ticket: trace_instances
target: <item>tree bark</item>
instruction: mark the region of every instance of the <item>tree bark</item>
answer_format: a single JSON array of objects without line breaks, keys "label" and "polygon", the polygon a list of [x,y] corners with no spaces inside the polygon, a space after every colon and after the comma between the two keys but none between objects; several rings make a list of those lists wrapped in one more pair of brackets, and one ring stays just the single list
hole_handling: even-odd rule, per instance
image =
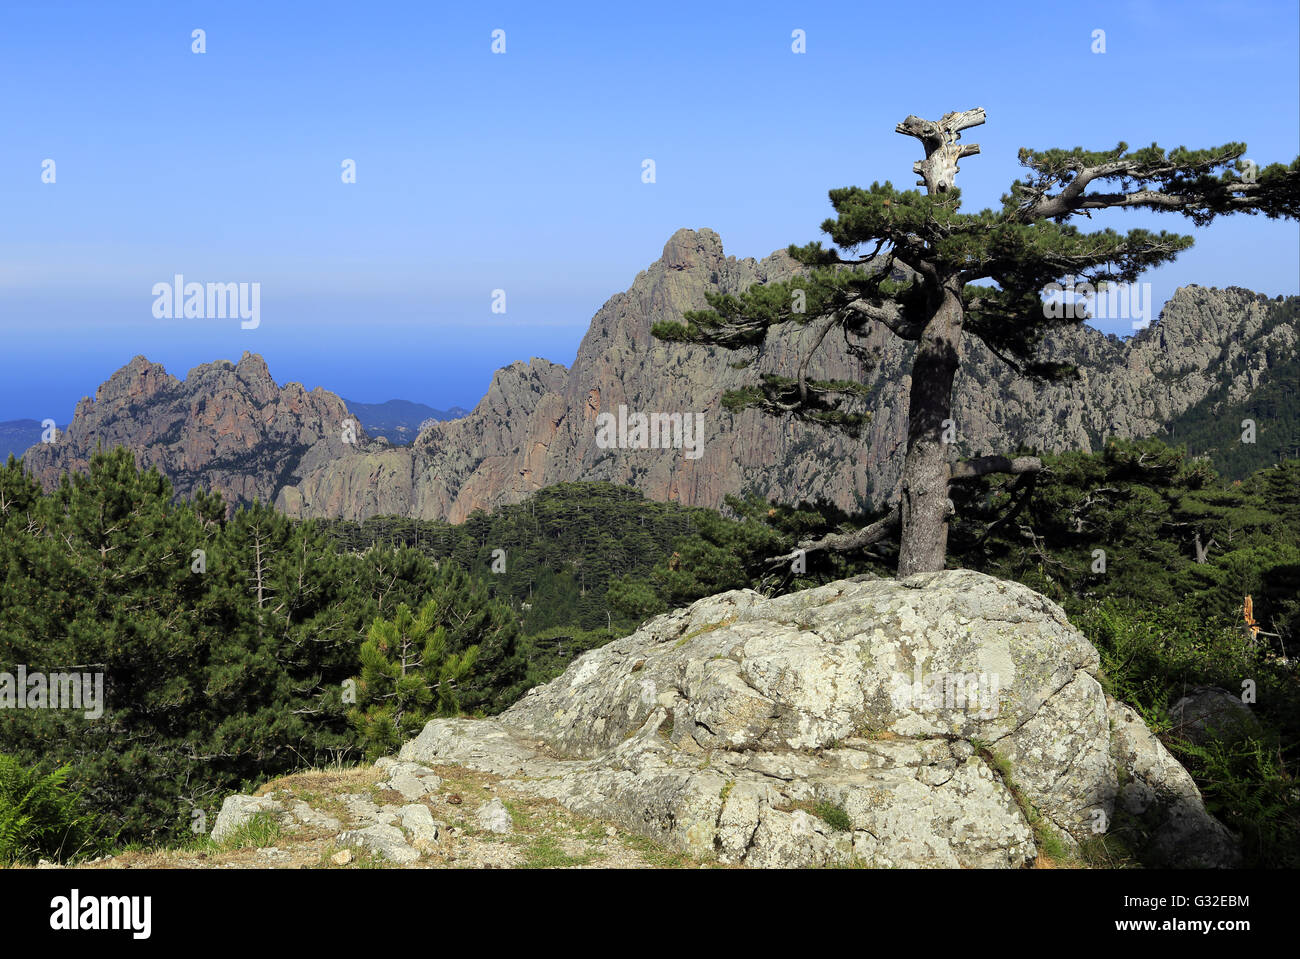
[{"label": "tree bark", "polygon": [[[901,532],[897,576],[903,576],[944,569],[951,504],[948,494],[951,471],[943,421],[951,419],[951,399],[954,376],[960,364],[964,309],[961,297],[963,286],[959,276],[940,273],[934,260],[918,263],[903,260],[922,274],[935,295],[935,308],[922,333],[912,367],[909,406],[908,444],[901,485]],[[913,166],[930,196],[941,195],[953,189],[960,159],[980,153],[978,144],[959,144],[961,131],[985,123],[985,110],[979,108],[945,114],[936,122],[909,115],[895,131],[919,139],[927,156]]]},{"label": "tree bark", "polygon": [[922,335],[912,367],[909,400],[908,442],[901,486],[901,532],[897,576],[944,569],[951,507],[948,492],[950,469],[948,445],[944,440],[944,420],[951,420],[951,400],[954,377],[960,363],[963,313],[959,281],[952,279],[944,285],[942,300]]}]

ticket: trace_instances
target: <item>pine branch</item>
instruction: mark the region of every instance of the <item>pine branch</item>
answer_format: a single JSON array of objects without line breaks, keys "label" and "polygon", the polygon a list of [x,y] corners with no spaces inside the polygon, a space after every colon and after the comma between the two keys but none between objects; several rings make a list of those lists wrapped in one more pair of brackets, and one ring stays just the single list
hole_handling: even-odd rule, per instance
[{"label": "pine branch", "polygon": [[789,554],[770,558],[764,562],[772,566],[787,564],[808,554],[822,551],[843,552],[858,550],[875,543],[898,531],[901,524],[901,509],[896,505],[886,516],[867,526],[852,532],[829,534],[818,540],[807,540],[799,542],[797,549]]}]

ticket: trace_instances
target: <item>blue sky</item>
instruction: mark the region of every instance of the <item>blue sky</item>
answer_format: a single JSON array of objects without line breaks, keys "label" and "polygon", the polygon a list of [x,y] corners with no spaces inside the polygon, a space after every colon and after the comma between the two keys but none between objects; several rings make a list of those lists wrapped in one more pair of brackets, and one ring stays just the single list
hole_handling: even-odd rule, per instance
[{"label": "blue sky", "polygon": [[[729,254],[761,257],[790,243],[818,239],[830,188],[888,179],[909,186],[919,145],[892,130],[902,118],[984,106],[989,122],[964,136],[984,152],[963,162],[960,181],[967,210],[993,205],[1018,173],[1018,147],[1248,143],[1256,162],[1289,161],[1300,151],[1300,7],[1294,2],[901,4],[839,3],[539,4],[174,2],[68,3],[5,3],[0,17],[0,418],[69,418],[75,401],[138,353],[181,375],[199,363],[261,351],[278,381],[298,380],[365,403],[400,397],[442,407],[477,403],[496,367],[536,355],[569,364],[593,313],[659,255],[666,239],[680,226],[717,229]],[[1296,294],[1300,248],[1296,224],[1237,216],[1196,232],[1182,218],[1111,212],[1093,223],[1195,232],[1196,247],[1150,275],[1157,309],[1178,285],[1243,286],[1271,294]],[[263,322],[251,331],[230,320],[153,318],[151,287],[179,272],[193,280],[260,282]],[[807,53],[791,53],[791,30],[806,30]],[[506,290],[507,314],[491,313],[491,291]],[[657,183],[641,183],[642,159],[655,159]],[[341,183],[342,160],[356,160],[357,183]],[[506,54],[491,53],[491,32],[506,30]],[[206,30],[206,54],[191,53],[193,29]],[[1092,30],[1106,30],[1106,53],[1091,53]],[[44,159],[56,160],[56,183],[40,182]]]}]

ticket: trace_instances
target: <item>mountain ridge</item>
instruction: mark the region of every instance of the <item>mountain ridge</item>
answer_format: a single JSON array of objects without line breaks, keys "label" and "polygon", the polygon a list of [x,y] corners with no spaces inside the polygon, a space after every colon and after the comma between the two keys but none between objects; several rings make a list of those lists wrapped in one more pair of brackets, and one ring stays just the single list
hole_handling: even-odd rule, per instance
[{"label": "mountain ridge", "polygon": [[[183,382],[138,356],[81,403],[60,441],[28,450],[26,467],[49,487],[65,469],[85,469],[95,441],[131,446],[141,465],[156,465],[172,478],[180,495],[207,485],[239,501],[268,500],[291,516],[360,519],[379,514],[461,521],[474,511],[518,502],[545,486],[564,481],[597,480],[634,486],[651,498],[717,508],[727,494],[753,489],[779,501],[824,500],[853,511],[886,501],[897,482],[905,436],[910,345],[879,329],[864,339],[879,360],[869,368],[842,343],[828,340],[809,373],[818,377],[862,379],[875,412],[859,443],[796,421],[722,409],[722,393],[753,381],[756,372],[793,373],[802,331],[788,324],[776,345],[739,370],[740,353],[660,342],[650,335],[653,324],[705,306],[706,290],[738,293],[753,283],[790,278],[800,267],[782,250],[760,260],[725,255],[715,231],[681,229],[668,239],[661,256],[597,311],[570,367],[536,357],[499,368],[476,407],[454,420],[425,422],[410,446],[395,446],[362,427],[348,443],[342,421],[356,412],[336,394],[291,383],[277,388],[260,355],[196,366]],[[1019,378],[972,337],[955,385],[956,455],[1008,452],[1022,445],[1048,451],[1096,449],[1106,436],[1157,436],[1174,418],[1216,390],[1234,401],[1247,396],[1298,350],[1297,322],[1267,323],[1274,299],[1236,287],[1219,290],[1192,285],[1178,289],[1152,325],[1124,341],[1084,325],[1061,330],[1044,345],[1043,358],[1073,363],[1081,370],[1076,382],[1043,385]],[[679,449],[604,449],[596,443],[597,417],[623,407],[634,411],[703,414],[703,455],[691,460]]]}]

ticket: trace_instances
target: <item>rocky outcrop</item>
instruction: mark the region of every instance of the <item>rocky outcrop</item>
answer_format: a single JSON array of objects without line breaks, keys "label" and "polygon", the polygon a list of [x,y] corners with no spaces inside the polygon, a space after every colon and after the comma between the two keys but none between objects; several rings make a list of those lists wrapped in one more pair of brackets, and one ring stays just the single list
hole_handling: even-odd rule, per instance
[{"label": "rocky outcrop", "polygon": [[[106,450],[121,445],[132,449],[141,468],[156,467],[170,479],[178,496],[187,496],[199,488],[219,491],[231,505],[259,500],[272,503],[280,489],[300,475],[311,475],[344,456],[345,421],[353,418],[340,398],[318,387],[309,392],[296,382],[278,388],[260,355],[245,353],[237,365],[224,360],[194,368],[182,382],[139,355],[98,388],[94,399],[85,397],[78,404],[72,421],[53,443],[38,443],[24,454],[24,467],[48,489],[56,487],[64,471],[88,471],[90,458],[100,445]],[[370,444],[363,430],[354,431],[358,443]]]},{"label": "rocky outcrop", "polygon": [[1033,861],[1050,832],[1068,850],[1106,832],[1119,832],[1148,865],[1231,866],[1240,860],[1236,841],[1206,810],[1191,778],[1132,711],[1107,697],[1098,680],[1098,654],[1055,604],[1025,587],[964,569],[893,580],[857,579],[770,599],[751,591],[730,591],[656,618],[629,636],[579,657],[560,678],[531,692],[495,720],[435,719],[401,750],[402,761],[460,765],[507,777],[503,784],[609,821],[697,856],[753,866],[801,866],[857,863],[882,867],[1018,867]]},{"label": "rocky outcrop", "polygon": [[[889,499],[898,480],[905,441],[911,346],[880,330],[867,339],[880,361],[868,370],[833,337],[824,345],[813,375],[861,380],[868,386],[874,418],[858,443],[805,424],[722,409],[721,395],[770,371],[791,375],[805,334],[793,327],[749,369],[733,368],[745,354],[658,342],[650,334],[654,322],[679,319],[684,310],[706,307],[705,291],[739,292],[753,283],[788,278],[797,265],[782,251],[760,261],[725,256],[718,234],[706,229],[675,232],[656,262],[595,315],[570,370],[538,358],[499,370],[482,402],[460,420],[426,425],[411,449],[364,445],[303,475],[302,481],[281,491],[279,505],[293,515],[358,518],[385,513],[460,521],[475,509],[517,502],[546,485],[575,480],[600,480],[637,487],[650,498],[717,508],[727,494],[753,488],[780,502],[825,499],[845,509]],[[1045,386],[1015,376],[979,342],[971,341],[954,389],[959,455],[1009,451],[1022,444],[1046,451],[1097,449],[1105,436],[1152,436],[1226,378],[1231,396],[1248,394],[1282,357],[1294,356],[1300,336],[1294,324],[1267,325],[1268,298],[1242,289],[1214,290],[1193,286],[1178,290],[1151,327],[1124,341],[1086,326],[1058,331],[1043,357],[1079,365],[1081,377],[1072,383]],[[624,407],[633,412],[704,413],[703,455],[691,459],[680,449],[603,449],[596,442],[597,417]]]}]

